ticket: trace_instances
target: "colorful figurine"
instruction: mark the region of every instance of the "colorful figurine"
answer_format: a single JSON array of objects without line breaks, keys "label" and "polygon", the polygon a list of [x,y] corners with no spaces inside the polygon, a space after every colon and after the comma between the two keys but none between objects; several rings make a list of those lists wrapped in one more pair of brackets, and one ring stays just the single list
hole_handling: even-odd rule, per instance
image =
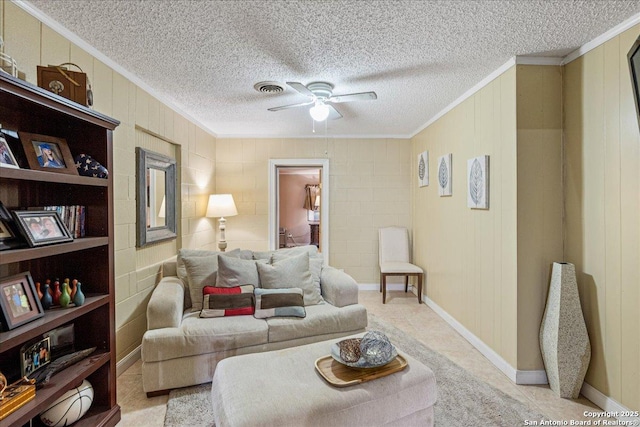
[{"label": "colorful figurine", "polygon": [[62,290],[61,294],[59,298],[59,302],[60,306],[64,308],[68,306],[71,300],[69,293],[69,289],[68,284],[66,281],[62,284]]},{"label": "colorful figurine", "polygon": [[76,280],[73,282],[77,282],[76,291],[75,295],[74,296],[73,301],[76,307],[83,305],[85,301],[85,297],[81,289],[81,283]]},{"label": "colorful figurine", "polygon": [[44,286],[44,288],[41,300],[41,304],[44,310],[46,310],[50,308],[53,303],[49,285],[50,281],[51,280],[47,280]]},{"label": "colorful figurine", "polygon": [[61,295],[59,279],[56,279],[53,285],[54,287],[52,296],[53,300],[53,305],[59,305],[59,300]]}]

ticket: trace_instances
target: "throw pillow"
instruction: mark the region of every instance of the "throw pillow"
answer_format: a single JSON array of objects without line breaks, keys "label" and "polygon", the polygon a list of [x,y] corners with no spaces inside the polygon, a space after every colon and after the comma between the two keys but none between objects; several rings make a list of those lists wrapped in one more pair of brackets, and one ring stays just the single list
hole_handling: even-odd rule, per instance
[{"label": "throw pillow", "polygon": [[288,289],[255,289],[255,310],[254,317],[258,318],[281,317],[306,317],[304,305],[304,298],[302,289],[296,288],[290,288]]},{"label": "throw pillow", "polygon": [[266,251],[262,252],[256,251],[253,252],[253,259],[259,260],[261,259],[270,260],[273,255],[277,253],[282,255],[283,257],[288,256],[293,256],[298,255],[302,253],[308,253],[312,256],[318,253],[318,248],[314,245],[304,245],[306,246],[301,246],[289,248],[282,248],[275,251]]},{"label": "throw pillow", "polygon": [[314,284],[309,268],[309,256],[306,252],[295,256],[285,258],[272,264],[258,264],[258,270],[261,286],[267,289],[278,289],[299,288],[303,290],[305,305],[314,305],[323,302],[319,289]]},{"label": "throw pillow", "polygon": [[[324,258],[321,254],[317,253],[313,254],[313,256],[310,252],[309,259],[309,267],[314,285],[317,290],[317,296],[319,296],[319,303],[324,302],[324,300],[321,295],[321,288],[320,279],[323,266],[324,262]],[[276,263],[292,256],[291,251],[284,251],[275,251],[273,254],[271,259],[272,263]],[[293,254],[298,255],[294,252]]]},{"label": "throw pillow", "polygon": [[244,315],[249,315],[254,314],[255,298],[253,284],[229,288],[222,288],[210,286],[203,287],[203,306],[199,316],[205,318]]},{"label": "throw pillow", "polygon": [[218,271],[217,275],[216,286],[221,287],[231,287],[249,284],[259,287],[260,283],[256,264],[264,263],[264,261],[247,260],[232,258],[221,255],[218,255]]},{"label": "throw pillow", "polygon": [[183,257],[182,259],[184,267],[187,273],[188,293],[191,301],[192,311],[197,311],[202,309],[203,295],[203,288],[206,286],[215,286],[218,267],[218,255]]}]

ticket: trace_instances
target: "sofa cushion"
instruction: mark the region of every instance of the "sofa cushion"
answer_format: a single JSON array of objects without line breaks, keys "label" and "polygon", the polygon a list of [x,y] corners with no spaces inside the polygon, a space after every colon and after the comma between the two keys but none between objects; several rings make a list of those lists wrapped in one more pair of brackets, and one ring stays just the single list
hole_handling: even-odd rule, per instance
[{"label": "sofa cushion", "polygon": [[250,284],[260,288],[260,281],[256,264],[266,263],[264,261],[260,261],[231,258],[222,255],[218,255],[218,271],[217,275],[216,286],[221,287],[232,287]]},{"label": "sofa cushion", "polygon": [[284,258],[272,264],[258,264],[258,270],[262,287],[268,289],[278,289],[299,288],[303,290],[304,294],[304,302],[305,306],[318,304],[323,302],[319,287],[315,287],[309,267],[309,255],[305,252],[298,255]]},{"label": "sofa cushion", "polygon": [[273,317],[305,317],[305,313],[303,291],[299,288],[291,288],[287,289],[255,289],[255,312],[254,316],[261,319]]},{"label": "sofa cushion", "polygon": [[144,336],[142,358],[143,362],[153,362],[198,355],[265,344],[268,342],[268,327],[265,320],[257,319],[252,316],[242,316],[211,318],[200,318],[197,312],[185,314],[180,328],[166,328],[147,331]]},{"label": "sofa cushion", "polygon": [[319,335],[355,331],[363,329],[367,326],[367,313],[365,307],[360,304],[355,304],[340,308],[335,307],[329,304],[319,304],[305,307],[306,315],[304,319],[270,318],[266,320],[269,327],[269,342],[278,342]]},{"label": "sofa cushion", "polygon": [[211,317],[219,317],[245,315],[250,315],[254,314],[255,298],[253,285],[244,285],[242,286],[227,288],[223,288],[211,286],[205,286],[203,289],[203,307],[199,316],[204,318]]},{"label": "sofa cushion", "polygon": [[273,254],[277,253],[289,256],[299,255],[301,253],[309,253],[310,255],[314,255],[318,253],[318,248],[314,245],[307,245],[303,246],[299,246],[290,248],[283,248],[273,251],[262,251],[264,252],[254,251],[253,254],[253,259],[260,260],[258,259],[270,260]]},{"label": "sofa cushion", "polygon": [[[325,301],[321,295],[321,283],[320,279],[324,262],[324,258],[322,254],[309,252],[309,267],[314,285],[317,290],[317,294],[314,292],[314,296],[318,301],[317,303]],[[288,257],[299,255],[301,251],[282,250],[274,251],[271,260],[272,263],[276,263]]]},{"label": "sofa cushion", "polygon": [[215,286],[218,267],[218,255],[209,255],[211,256],[182,257],[183,266],[187,273],[187,278],[185,281],[188,289],[186,293],[188,293],[191,301],[192,311],[197,311],[202,308],[203,294],[203,288],[206,286]]}]

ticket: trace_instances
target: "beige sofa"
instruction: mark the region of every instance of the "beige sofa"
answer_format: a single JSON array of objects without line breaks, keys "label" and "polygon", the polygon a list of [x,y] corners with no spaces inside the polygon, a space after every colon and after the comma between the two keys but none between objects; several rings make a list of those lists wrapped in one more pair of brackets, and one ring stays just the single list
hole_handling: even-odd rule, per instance
[{"label": "beige sofa", "polygon": [[[143,388],[148,395],[161,394],[171,389],[205,383],[211,381],[218,361],[231,356],[275,350],[346,336],[365,331],[367,324],[366,308],[358,303],[358,288],[356,282],[347,274],[328,265],[318,269],[322,299],[320,304],[305,306],[306,314],[305,318],[281,317],[259,319],[249,315],[209,318],[200,318],[200,312],[191,310],[189,286],[190,279],[179,273],[176,260],[163,264],[163,277],[151,295],[147,310],[148,329],[142,339],[142,366]],[[273,253],[265,252],[254,255],[264,259]]]}]

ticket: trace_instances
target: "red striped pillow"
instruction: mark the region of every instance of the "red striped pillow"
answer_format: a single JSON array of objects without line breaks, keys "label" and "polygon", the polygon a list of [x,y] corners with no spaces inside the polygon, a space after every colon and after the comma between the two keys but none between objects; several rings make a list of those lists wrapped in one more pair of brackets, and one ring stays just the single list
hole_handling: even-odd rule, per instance
[{"label": "red striped pillow", "polygon": [[255,308],[254,285],[243,285],[234,287],[226,288],[207,286],[203,287],[203,307],[200,313],[200,317],[219,317],[243,315],[253,315]]}]

